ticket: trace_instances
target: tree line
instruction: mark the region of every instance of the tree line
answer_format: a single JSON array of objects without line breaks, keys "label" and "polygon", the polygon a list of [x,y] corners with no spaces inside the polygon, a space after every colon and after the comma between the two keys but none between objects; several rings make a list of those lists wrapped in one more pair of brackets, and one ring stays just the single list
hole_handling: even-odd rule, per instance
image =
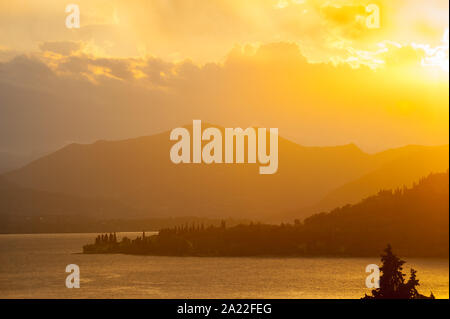
[{"label": "tree line", "polygon": [[144,235],[133,240],[125,238],[120,242],[104,245],[85,245],[85,252],[120,252],[124,253],[186,256],[360,256],[376,256],[389,241],[402,256],[449,256],[449,174],[447,173],[431,174],[409,188],[405,187],[394,190],[384,190],[354,205],[349,205],[335,209],[330,212],[316,214],[302,221],[298,220],[291,224],[272,225],[257,223],[228,227],[224,221],[219,225],[206,227],[200,223],[183,225],[161,229],[158,235],[148,237]]}]

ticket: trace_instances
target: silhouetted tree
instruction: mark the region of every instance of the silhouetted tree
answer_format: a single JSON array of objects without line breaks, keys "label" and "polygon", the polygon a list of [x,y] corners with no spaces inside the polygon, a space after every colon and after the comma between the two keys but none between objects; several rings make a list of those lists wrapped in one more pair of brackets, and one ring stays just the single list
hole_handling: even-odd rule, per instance
[{"label": "silhouetted tree", "polygon": [[374,289],[371,296],[365,295],[364,299],[435,299],[432,293],[430,297],[423,296],[416,290],[419,285],[419,281],[416,276],[417,271],[411,268],[410,279],[405,283],[405,274],[402,272],[405,262],[395,255],[392,251],[391,245],[388,245],[386,249],[384,250],[385,254],[381,255],[382,267],[380,267],[381,274],[380,279],[380,288]]}]

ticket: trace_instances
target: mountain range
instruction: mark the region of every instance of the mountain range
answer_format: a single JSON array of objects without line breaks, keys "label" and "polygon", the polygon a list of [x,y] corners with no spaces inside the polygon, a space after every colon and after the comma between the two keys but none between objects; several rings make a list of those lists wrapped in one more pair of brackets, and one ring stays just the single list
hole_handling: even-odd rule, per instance
[{"label": "mountain range", "polygon": [[[449,166],[449,146],[407,146],[373,154],[365,153],[353,144],[329,147],[309,147],[301,146],[281,137],[279,139],[279,169],[275,175],[262,175],[258,173],[259,164],[173,164],[168,153],[174,142],[169,140],[170,132],[160,134],[118,141],[100,141],[90,144],[72,144],[3,175],[0,190],[0,207],[2,211],[14,212],[20,206],[23,213],[27,211],[24,207],[30,198],[41,198],[39,211],[45,211],[47,205],[60,212],[75,211],[68,207],[82,207],[87,214],[96,214],[126,217],[137,216],[157,217],[192,216],[218,218],[243,218],[267,221],[278,221],[294,217],[302,219],[316,212],[356,202],[381,190],[407,186],[430,173],[447,171]],[[15,198],[14,204],[4,204],[11,198]],[[28,210],[33,211],[34,203]]]}]

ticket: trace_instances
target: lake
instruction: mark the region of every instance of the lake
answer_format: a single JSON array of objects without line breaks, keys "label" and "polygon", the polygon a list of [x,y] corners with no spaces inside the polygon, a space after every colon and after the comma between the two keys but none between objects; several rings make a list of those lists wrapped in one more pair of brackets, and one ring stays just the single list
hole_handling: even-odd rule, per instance
[{"label": "lake", "polygon": [[[359,298],[370,291],[365,286],[365,269],[368,264],[379,264],[379,258],[286,258],[168,257],[121,255],[86,255],[80,254],[83,245],[94,241],[97,234],[31,234],[29,235],[0,235],[0,298],[178,298],[182,299],[205,298]],[[409,267],[416,268],[421,285],[418,290],[427,296],[432,291],[437,298],[449,298],[449,259],[420,259],[408,258],[405,269],[409,274]],[[80,267],[81,289],[68,289],[65,285],[66,275],[65,269],[68,264],[76,264]],[[117,238],[125,236],[133,239],[140,233],[120,233]]]}]

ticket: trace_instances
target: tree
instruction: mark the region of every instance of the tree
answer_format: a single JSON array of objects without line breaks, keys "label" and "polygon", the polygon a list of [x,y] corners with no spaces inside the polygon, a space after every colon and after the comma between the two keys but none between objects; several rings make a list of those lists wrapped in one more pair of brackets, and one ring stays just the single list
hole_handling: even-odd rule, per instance
[{"label": "tree", "polygon": [[393,253],[390,245],[384,250],[385,254],[381,256],[382,266],[380,270],[382,274],[380,277],[380,288],[374,289],[371,296],[365,295],[364,299],[434,299],[432,292],[430,297],[426,297],[418,292],[417,288],[420,284],[417,278],[417,271],[411,268],[410,279],[405,283],[405,274],[402,272],[405,261],[402,260]]}]

